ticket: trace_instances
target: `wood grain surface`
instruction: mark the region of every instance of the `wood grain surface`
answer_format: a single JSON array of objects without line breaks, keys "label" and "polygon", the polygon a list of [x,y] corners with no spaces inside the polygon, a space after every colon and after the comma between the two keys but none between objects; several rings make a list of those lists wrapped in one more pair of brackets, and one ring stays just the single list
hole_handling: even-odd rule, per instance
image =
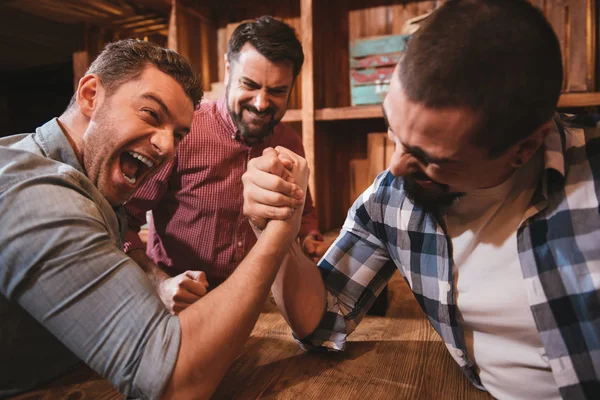
[{"label": "wood grain surface", "polygon": [[[344,352],[303,352],[293,339],[289,328],[277,310],[273,301],[269,299],[243,352],[229,370],[212,398],[221,400],[286,399],[379,400],[390,399],[492,399],[489,395],[472,386],[449,355],[443,343],[431,327],[403,279],[396,273],[390,283],[390,306],[387,317],[367,316],[351,336]],[[82,364],[78,369],[41,389],[16,397],[20,400],[63,399],[89,399],[112,400],[123,398],[112,385]]]},{"label": "wood grain surface", "polygon": [[345,352],[331,352],[307,353],[298,348],[291,336],[290,330],[272,303],[267,305],[248,342],[244,352],[233,365],[212,399],[333,399],[337,400],[364,399],[374,400],[397,399],[492,399],[488,394],[473,387],[463,375],[448,353],[439,336],[434,332],[404,281],[396,273],[390,285],[391,306],[386,317],[373,317],[367,316],[351,336]]}]

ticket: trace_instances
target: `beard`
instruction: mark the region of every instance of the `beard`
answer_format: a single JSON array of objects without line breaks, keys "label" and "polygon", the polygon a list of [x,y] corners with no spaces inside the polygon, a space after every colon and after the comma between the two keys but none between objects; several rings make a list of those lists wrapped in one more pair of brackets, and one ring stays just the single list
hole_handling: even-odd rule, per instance
[{"label": "beard", "polygon": [[113,161],[116,146],[115,139],[115,125],[110,117],[110,106],[103,102],[96,118],[89,125],[84,135],[82,161],[84,170],[86,175],[94,185],[109,202],[113,206],[124,202],[131,194],[127,193],[118,193],[113,186],[110,167]]},{"label": "beard", "polygon": [[[245,139],[251,142],[256,141],[260,141],[272,134],[275,126],[280,122],[281,118],[275,120],[276,109],[270,106],[261,112],[249,103],[244,103],[240,104],[240,110],[236,113],[230,104],[230,84],[228,84],[226,88],[226,101],[229,114],[234,124],[244,139]],[[259,117],[264,117],[268,120],[261,127],[253,127],[243,121],[243,113],[245,110]]]},{"label": "beard", "polygon": [[[412,202],[421,207],[426,211],[438,215],[443,215],[449,207],[465,194],[458,192],[451,192],[448,185],[443,184],[433,181],[420,171],[404,177],[404,189],[407,196]],[[436,186],[431,189],[426,189],[419,185],[418,180],[429,180]]]}]

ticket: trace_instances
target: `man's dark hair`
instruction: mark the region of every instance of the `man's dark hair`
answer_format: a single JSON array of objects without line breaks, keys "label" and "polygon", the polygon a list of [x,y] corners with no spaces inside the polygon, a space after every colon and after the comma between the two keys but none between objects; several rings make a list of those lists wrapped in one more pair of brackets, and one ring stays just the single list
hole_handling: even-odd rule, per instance
[{"label": "man's dark hair", "polygon": [[462,107],[473,110],[478,117],[474,139],[477,146],[487,149],[492,157],[499,156],[516,143],[532,134],[538,127],[552,119],[562,87],[563,70],[559,42],[552,28],[539,9],[524,0],[450,0],[429,16],[411,40],[401,61],[399,71],[401,84],[406,95],[411,100],[432,108],[453,107]]},{"label": "man's dark hair", "polygon": [[250,43],[259,53],[272,62],[290,61],[293,65],[294,79],[298,75],[304,61],[304,56],[301,44],[297,38],[294,29],[282,21],[277,20],[270,16],[262,16],[255,20],[244,22],[239,25],[233,32],[228,44],[227,58],[231,64],[238,59],[239,54],[242,48],[246,43]]},{"label": "man's dark hair", "polygon": [[[94,74],[98,75],[108,96],[115,92],[124,83],[138,79],[147,66],[152,65],[164,73],[174,78],[182,87],[187,96],[191,99],[195,109],[202,98],[203,92],[200,78],[186,58],[172,50],[164,48],[152,43],[133,39],[126,39],[108,44],[88,68],[85,75]],[[75,104],[76,98],[76,93],[69,103],[68,109]]]}]

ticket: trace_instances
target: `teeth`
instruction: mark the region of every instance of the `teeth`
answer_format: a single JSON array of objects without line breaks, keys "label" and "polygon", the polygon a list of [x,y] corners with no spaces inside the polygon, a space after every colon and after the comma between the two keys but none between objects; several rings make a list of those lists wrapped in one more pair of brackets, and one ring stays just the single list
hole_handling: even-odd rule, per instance
[{"label": "teeth", "polygon": [[136,179],[135,177],[131,178],[126,175],[123,172],[122,174],[125,179],[129,184],[134,185],[136,183]]},{"label": "teeth", "polygon": [[152,168],[154,165],[155,164],[151,160],[144,156],[138,153],[133,151],[132,151],[127,152],[133,157],[144,163],[148,168]]}]

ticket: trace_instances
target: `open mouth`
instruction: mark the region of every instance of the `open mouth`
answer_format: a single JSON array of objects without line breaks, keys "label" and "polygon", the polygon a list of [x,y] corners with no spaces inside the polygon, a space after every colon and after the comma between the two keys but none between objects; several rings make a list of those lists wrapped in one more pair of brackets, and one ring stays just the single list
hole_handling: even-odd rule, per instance
[{"label": "open mouth", "polygon": [[147,157],[134,151],[126,151],[120,155],[120,165],[122,174],[125,180],[131,185],[135,185],[138,180],[150,169],[155,166],[154,162]]}]

